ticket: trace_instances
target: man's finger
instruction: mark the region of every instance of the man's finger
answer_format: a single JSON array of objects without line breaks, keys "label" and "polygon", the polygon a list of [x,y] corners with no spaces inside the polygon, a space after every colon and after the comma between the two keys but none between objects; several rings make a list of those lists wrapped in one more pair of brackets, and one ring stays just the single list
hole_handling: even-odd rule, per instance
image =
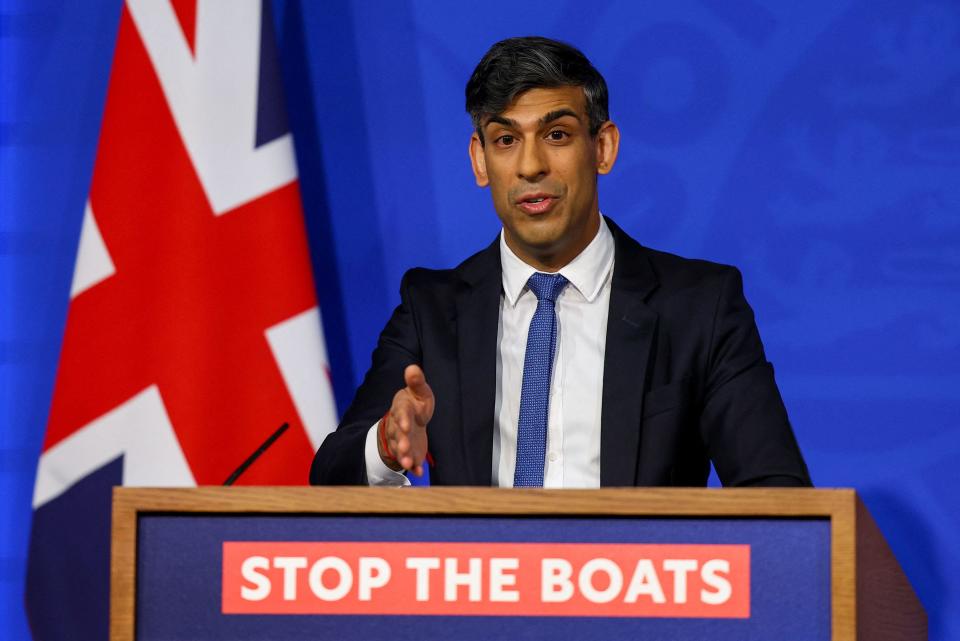
[{"label": "man's finger", "polygon": [[413,403],[417,425],[421,427],[425,426],[432,417],[434,406],[434,398],[432,390],[427,383],[422,369],[417,365],[410,365],[405,369],[404,378]]},{"label": "man's finger", "polygon": [[[388,438],[390,448],[397,461],[403,469],[409,470],[420,476],[422,472],[422,462],[425,455],[425,437],[416,433],[416,429],[423,429],[415,424],[411,416],[408,421],[408,428],[403,430],[397,422],[391,421],[390,434]],[[424,443],[420,442],[422,437]]]},{"label": "man's finger", "polygon": [[405,388],[398,391],[394,397],[385,428],[385,436],[387,452],[401,467],[410,471],[419,476],[423,473],[423,463],[427,450],[426,426],[432,417],[434,406],[434,396],[419,365],[410,365],[404,370]]},{"label": "man's finger", "polygon": [[432,391],[426,381],[425,376],[421,368],[417,365],[408,365],[404,372],[404,377],[406,385],[418,400],[432,399],[433,396]]},{"label": "man's finger", "polygon": [[410,444],[408,439],[404,436],[400,436],[396,438],[393,449],[394,449],[394,453],[397,458],[401,458],[409,453]]},{"label": "man's finger", "polygon": [[393,408],[391,410],[391,423],[394,429],[404,433],[408,433],[417,415],[417,409],[415,406],[415,402],[405,390],[401,390],[395,399]]}]

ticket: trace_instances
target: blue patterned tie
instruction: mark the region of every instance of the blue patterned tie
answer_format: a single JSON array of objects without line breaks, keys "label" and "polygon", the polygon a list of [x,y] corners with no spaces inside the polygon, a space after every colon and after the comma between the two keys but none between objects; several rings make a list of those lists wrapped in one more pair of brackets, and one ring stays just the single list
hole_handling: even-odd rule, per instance
[{"label": "blue patterned tie", "polygon": [[543,483],[550,387],[557,332],[557,326],[554,305],[556,299],[568,282],[564,277],[558,274],[534,273],[527,282],[528,287],[537,296],[538,304],[530,325],[526,348],[521,392],[514,487],[542,487]]}]

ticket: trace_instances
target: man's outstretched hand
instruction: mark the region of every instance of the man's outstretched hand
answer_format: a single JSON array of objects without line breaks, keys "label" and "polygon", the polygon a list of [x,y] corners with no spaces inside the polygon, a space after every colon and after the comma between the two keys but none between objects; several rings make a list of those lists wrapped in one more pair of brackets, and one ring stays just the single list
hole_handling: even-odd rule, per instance
[{"label": "man's outstretched hand", "polygon": [[378,443],[380,457],[389,468],[396,470],[409,470],[420,477],[423,472],[423,462],[427,455],[428,449],[426,427],[433,415],[435,403],[432,391],[427,383],[422,369],[417,365],[409,365],[404,372],[405,387],[396,393],[389,411],[380,427],[380,437]]}]

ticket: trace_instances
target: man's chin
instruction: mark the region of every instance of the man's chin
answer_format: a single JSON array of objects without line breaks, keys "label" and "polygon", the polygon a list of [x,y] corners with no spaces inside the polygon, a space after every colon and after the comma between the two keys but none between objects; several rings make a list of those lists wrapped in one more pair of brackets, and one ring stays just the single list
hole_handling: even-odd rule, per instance
[{"label": "man's chin", "polygon": [[560,237],[549,235],[525,235],[527,236],[515,237],[513,243],[508,243],[516,254],[527,262],[530,258],[541,263],[547,263],[563,249],[563,244]]},{"label": "man's chin", "polygon": [[513,236],[518,243],[533,250],[542,251],[549,251],[556,248],[563,236],[562,230],[553,225],[540,224],[538,225],[526,225],[514,231]]},{"label": "man's chin", "polygon": [[563,237],[567,230],[564,227],[563,222],[558,216],[548,216],[538,217],[524,216],[514,227],[515,236],[524,243],[534,247],[548,247],[555,244]]}]

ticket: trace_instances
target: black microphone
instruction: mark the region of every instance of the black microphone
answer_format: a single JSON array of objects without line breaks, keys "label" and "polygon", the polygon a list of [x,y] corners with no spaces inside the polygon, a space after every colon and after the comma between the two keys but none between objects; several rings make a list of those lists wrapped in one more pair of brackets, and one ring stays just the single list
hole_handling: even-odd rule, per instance
[{"label": "black microphone", "polygon": [[289,424],[285,422],[278,428],[232,473],[223,484],[225,486],[231,486],[252,464],[289,428]]}]

